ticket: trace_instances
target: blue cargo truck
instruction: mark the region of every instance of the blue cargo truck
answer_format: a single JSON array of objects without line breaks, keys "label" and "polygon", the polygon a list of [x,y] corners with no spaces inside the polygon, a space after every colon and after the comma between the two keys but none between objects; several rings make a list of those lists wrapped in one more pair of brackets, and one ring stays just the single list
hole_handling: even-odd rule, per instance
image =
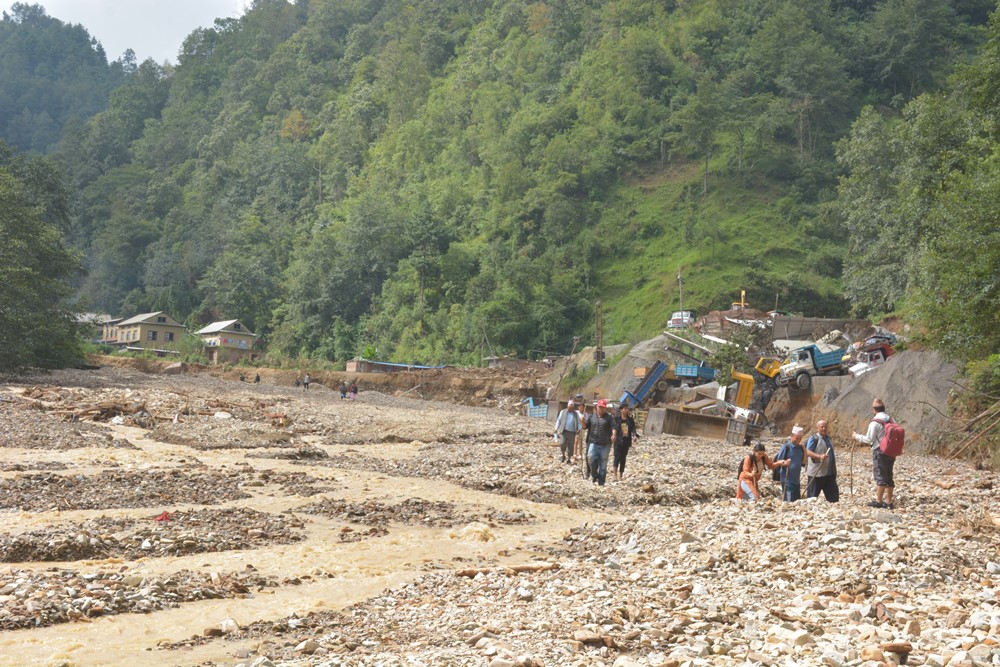
[{"label": "blue cargo truck", "polygon": [[657,384],[670,368],[662,361],[656,361],[654,365],[648,370],[640,383],[634,391],[625,390],[619,400],[619,404],[633,408],[642,403],[655,389]]},{"label": "blue cargo truck", "polygon": [[843,374],[841,361],[846,350],[838,348],[823,352],[815,343],[792,351],[780,367],[777,377],[778,384],[782,386],[794,386],[800,389],[808,389],[811,385],[812,377],[816,375],[833,374]]},{"label": "blue cargo truck", "polygon": [[714,380],[716,375],[716,370],[705,365],[687,364],[678,364],[674,366],[674,375],[678,378],[682,378],[694,380],[696,385]]},{"label": "blue cargo truck", "polygon": [[687,381],[691,384],[700,384],[713,380],[716,374],[716,370],[705,365],[687,364],[670,365],[658,360],[647,372],[637,387],[633,391],[625,390],[618,402],[633,408],[641,404],[658,389],[666,389],[668,382]]}]

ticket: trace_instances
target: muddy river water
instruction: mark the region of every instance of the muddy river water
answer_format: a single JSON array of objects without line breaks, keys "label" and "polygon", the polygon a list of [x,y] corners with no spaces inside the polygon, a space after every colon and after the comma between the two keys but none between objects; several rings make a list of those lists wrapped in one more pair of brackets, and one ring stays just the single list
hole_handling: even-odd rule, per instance
[{"label": "muddy river water", "polygon": [[[221,640],[180,650],[166,650],[158,644],[180,642],[232,618],[241,625],[326,609],[338,610],[430,571],[490,564],[524,564],[538,557],[537,546],[559,540],[568,530],[589,521],[609,519],[611,515],[468,489],[439,477],[396,476],[349,464],[350,458],[404,461],[420,455],[424,442],[365,442],[347,448],[326,438],[306,435],[299,442],[341,457],[335,465],[305,465],[275,458],[247,458],[250,450],[237,447],[200,449],[151,439],[146,428],[105,425],[114,438],[131,442],[134,449],[82,446],[67,449],[21,448],[8,439],[0,449],[0,462],[7,465],[1,476],[11,478],[43,460],[59,475],[93,476],[108,468],[140,477],[145,471],[189,467],[232,473],[248,469],[310,475],[334,489],[305,498],[271,484],[242,487],[251,497],[210,505],[214,508],[245,507],[274,515],[292,513],[304,523],[304,539],[293,543],[178,556],[57,562],[6,563],[4,567],[33,572],[61,568],[82,572],[123,571],[135,576],[168,576],[180,570],[208,573],[239,572],[251,567],[260,575],[280,580],[296,579],[302,583],[255,591],[248,597],[183,602],[179,606],[149,613],[121,613],[36,628],[12,630],[0,634],[0,665],[193,665],[202,663],[235,664],[234,651],[252,644]],[[324,499],[355,503],[375,499],[387,506],[412,499],[450,503],[472,518],[486,508],[531,516],[531,521],[518,524],[488,523],[472,520],[449,526],[390,524],[387,533],[344,542],[337,537],[350,523],[342,518],[298,513],[300,507]],[[0,513],[0,535],[12,536],[50,526],[67,526],[98,517],[123,517],[145,522],[158,513],[200,509],[208,506],[175,501],[154,506],[118,507],[111,500],[101,509],[59,509],[28,511],[6,506]],[[329,394],[311,401],[346,423],[359,418],[372,436],[379,432],[378,420],[370,417],[384,409],[341,404]],[[21,386],[0,387],[0,394],[15,395],[24,391]],[[5,419],[22,419],[31,412],[6,411]],[[410,419],[419,420],[422,411],[407,409]],[[470,454],[489,442],[470,442]],[[299,397],[283,398],[288,405]]]}]

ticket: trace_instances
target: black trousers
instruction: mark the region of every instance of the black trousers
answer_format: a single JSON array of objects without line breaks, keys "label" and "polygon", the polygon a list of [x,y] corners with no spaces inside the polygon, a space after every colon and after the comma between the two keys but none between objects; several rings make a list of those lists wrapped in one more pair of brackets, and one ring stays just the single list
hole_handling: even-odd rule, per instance
[{"label": "black trousers", "polygon": [[620,475],[624,473],[626,460],[630,448],[632,443],[631,438],[626,439],[621,439],[616,442],[613,449],[614,458],[613,465],[613,470],[617,471]]},{"label": "black trousers", "polygon": [[807,491],[807,498],[819,497],[821,490],[828,502],[834,503],[839,501],[839,487],[835,476],[829,474],[828,476],[814,477],[808,478]]}]

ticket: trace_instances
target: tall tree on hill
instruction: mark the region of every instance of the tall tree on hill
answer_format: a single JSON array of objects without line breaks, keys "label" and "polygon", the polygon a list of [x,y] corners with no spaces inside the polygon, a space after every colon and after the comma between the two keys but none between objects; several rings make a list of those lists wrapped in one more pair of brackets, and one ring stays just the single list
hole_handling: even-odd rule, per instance
[{"label": "tall tree on hill", "polygon": [[0,21],[0,99],[0,139],[23,150],[41,153],[49,151],[58,141],[65,125],[72,118],[87,118],[105,108],[109,93],[130,75],[134,62],[129,52],[109,65],[103,47],[80,25],[70,25],[48,16],[41,5],[16,2]]},{"label": "tall tree on hill", "polygon": [[62,243],[62,228],[65,224],[65,192],[61,189],[55,170],[41,159],[25,160],[0,143],[0,240],[0,315],[0,371],[15,371],[32,367],[49,368],[62,367],[80,358],[80,349],[74,322],[66,303],[71,291],[69,280],[79,268],[79,261]]},{"label": "tall tree on hill", "polygon": [[684,104],[671,115],[671,122],[678,129],[670,135],[679,149],[700,156],[703,162],[703,187],[702,194],[707,194],[708,190],[709,163],[716,146],[716,138],[723,115],[723,104],[719,85],[710,72],[705,72],[698,78],[694,92],[688,96]]}]

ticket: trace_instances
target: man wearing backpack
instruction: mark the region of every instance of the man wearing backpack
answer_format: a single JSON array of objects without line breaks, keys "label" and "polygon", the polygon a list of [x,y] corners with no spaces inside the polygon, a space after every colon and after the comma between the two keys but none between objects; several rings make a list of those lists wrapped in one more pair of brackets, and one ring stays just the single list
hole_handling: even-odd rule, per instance
[{"label": "man wearing backpack", "polygon": [[869,507],[888,509],[894,509],[893,500],[894,483],[893,476],[893,468],[896,456],[902,453],[902,429],[888,416],[882,399],[874,399],[872,407],[874,415],[865,434],[853,433],[854,440],[870,445],[873,455],[873,474],[876,485],[876,499],[868,503]]}]

